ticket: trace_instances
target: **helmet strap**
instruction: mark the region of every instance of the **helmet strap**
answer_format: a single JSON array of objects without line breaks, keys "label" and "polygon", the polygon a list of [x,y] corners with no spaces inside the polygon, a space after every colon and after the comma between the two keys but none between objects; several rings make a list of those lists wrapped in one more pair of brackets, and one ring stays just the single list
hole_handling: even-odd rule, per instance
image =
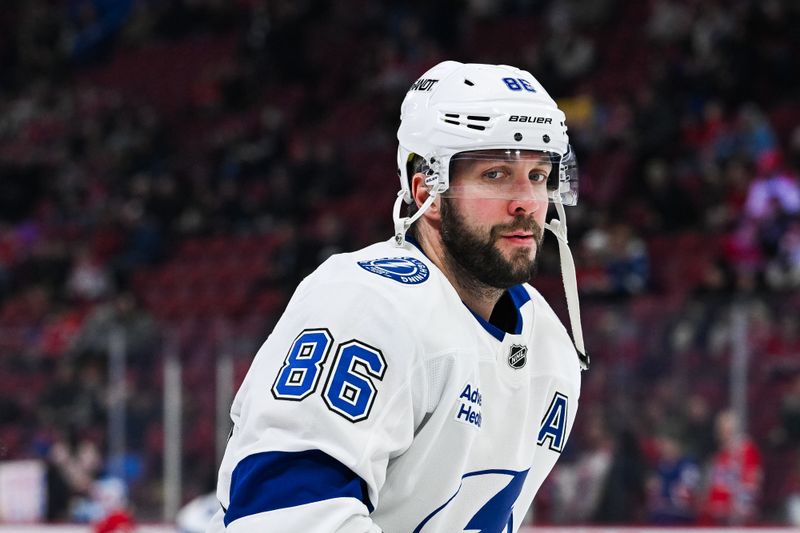
[{"label": "helmet strap", "polygon": [[556,236],[558,243],[563,283],[574,344],[583,370],[587,370],[589,366],[589,357],[586,353],[580,317],[580,309],[574,261],[568,243],[566,218],[564,208],[559,198],[554,198],[554,203],[558,216],[545,224],[545,228],[549,230]]},{"label": "helmet strap", "polygon": [[409,217],[400,217],[401,208],[404,203],[404,191],[399,191],[393,207],[393,217],[395,233],[394,236],[396,246],[401,247],[405,244],[405,235],[407,231],[414,222],[419,219],[430,206],[437,197],[437,188],[435,187],[430,190],[428,198],[423,202],[415,213]]}]

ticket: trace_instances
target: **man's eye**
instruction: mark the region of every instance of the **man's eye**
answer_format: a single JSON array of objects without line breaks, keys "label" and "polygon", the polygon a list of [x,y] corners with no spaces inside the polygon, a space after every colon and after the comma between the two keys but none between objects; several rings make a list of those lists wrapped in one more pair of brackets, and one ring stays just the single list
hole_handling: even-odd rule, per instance
[{"label": "man's eye", "polygon": [[531,182],[538,183],[544,182],[548,179],[548,175],[540,172],[531,172],[529,175],[529,179]]},{"label": "man's eye", "polygon": [[502,178],[505,176],[505,172],[503,170],[499,170],[495,169],[497,170],[489,170],[484,172],[483,175],[486,178],[490,180],[497,180]]}]

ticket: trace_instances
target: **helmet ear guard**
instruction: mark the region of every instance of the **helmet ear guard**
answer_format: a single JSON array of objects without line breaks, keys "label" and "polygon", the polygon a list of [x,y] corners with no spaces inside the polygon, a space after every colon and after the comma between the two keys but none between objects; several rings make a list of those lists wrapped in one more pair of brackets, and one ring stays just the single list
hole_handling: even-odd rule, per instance
[{"label": "helmet ear guard", "polygon": [[[447,189],[447,173],[445,168],[435,156],[422,157],[399,146],[398,151],[398,174],[403,185],[398,193],[393,208],[393,216],[395,231],[395,242],[397,246],[402,246],[405,241],[405,234],[412,224],[419,219],[435,200],[439,193]],[[429,192],[429,196],[411,216],[401,217],[401,209],[403,204],[410,205],[415,202],[411,189],[411,180],[414,175],[410,175],[409,168],[416,157],[421,157],[425,162],[425,168],[422,172],[426,175],[425,182]]]},{"label": "helmet ear guard", "polygon": [[401,183],[401,189],[398,194],[406,204],[411,204],[413,200],[411,193],[410,182],[411,176],[409,172],[409,167],[414,159],[415,154],[406,149],[401,146],[398,147],[397,158],[398,176]]}]

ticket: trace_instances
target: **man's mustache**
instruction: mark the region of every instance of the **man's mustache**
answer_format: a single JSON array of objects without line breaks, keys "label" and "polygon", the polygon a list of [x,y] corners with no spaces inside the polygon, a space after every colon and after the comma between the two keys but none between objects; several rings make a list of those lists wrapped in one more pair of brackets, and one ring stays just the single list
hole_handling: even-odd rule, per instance
[{"label": "man's mustache", "polygon": [[543,229],[532,216],[526,217],[521,216],[515,218],[514,221],[508,224],[503,224],[492,226],[491,235],[493,242],[500,238],[501,234],[505,234],[519,230],[532,233],[538,244],[542,241],[543,233]]}]

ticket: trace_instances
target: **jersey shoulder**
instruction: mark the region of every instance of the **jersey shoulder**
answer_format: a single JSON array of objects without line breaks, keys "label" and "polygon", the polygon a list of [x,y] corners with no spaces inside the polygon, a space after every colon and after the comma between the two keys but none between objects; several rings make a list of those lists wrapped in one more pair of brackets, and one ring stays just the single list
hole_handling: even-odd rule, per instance
[{"label": "jersey shoulder", "polygon": [[540,345],[549,347],[553,353],[563,354],[559,359],[562,367],[579,380],[580,374],[580,362],[579,355],[565,324],[540,292],[529,284],[523,284],[530,296],[532,305],[534,306],[535,326],[534,330]]},{"label": "jersey shoulder", "polygon": [[398,305],[413,304],[416,295],[426,293],[431,286],[441,283],[439,271],[418,248],[410,244],[398,248],[389,242],[380,242],[353,252],[332,255],[303,282],[302,290],[364,291],[376,295],[378,300],[388,298]]},{"label": "jersey shoulder", "polygon": [[389,243],[378,243],[354,252],[333,255],[302,281],[295,291],[278,325],[294,328],[316,327],[320,324],[345,331],[355,331],[358,327],[367,328],[376,333],[380,330],[388,335],[392,331],[411,331],[411,327],[441,307],[429,289],[441,282],[442,275],[419,250],[411,245],[399,249]]}]

